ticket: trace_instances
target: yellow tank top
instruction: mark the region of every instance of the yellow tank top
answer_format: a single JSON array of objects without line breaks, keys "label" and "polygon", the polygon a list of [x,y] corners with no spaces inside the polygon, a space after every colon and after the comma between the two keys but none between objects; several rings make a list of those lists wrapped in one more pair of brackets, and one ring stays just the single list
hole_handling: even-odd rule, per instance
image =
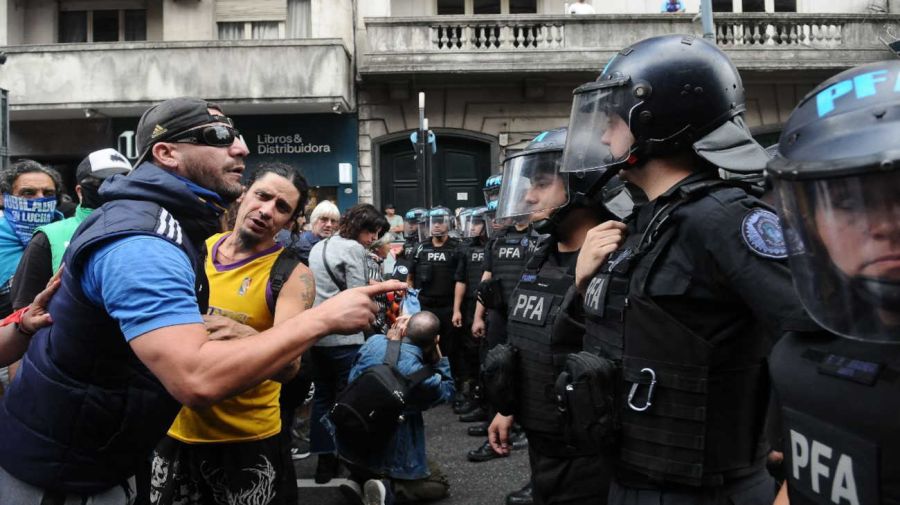
[{"label": "yellow tank top", "polygon": [[[274,381],[266,381],[261,384],[236,396],[209,407],[196,409],[183,407],[168,432],[169,436],[187,443],[203,443],[249,441],[267,438],[281,432],[279,402],[280,384]],[[278,246],[245,260],[229,265],[222,265],[215,262],[217,249],[230,232],[213,236],[206,241],[208,253],[205,268],[209,283],[209,314],[224,315],[261,332],[273,326],[274,299],[270,303],[269,282],[270,272],[282,248]]]}]

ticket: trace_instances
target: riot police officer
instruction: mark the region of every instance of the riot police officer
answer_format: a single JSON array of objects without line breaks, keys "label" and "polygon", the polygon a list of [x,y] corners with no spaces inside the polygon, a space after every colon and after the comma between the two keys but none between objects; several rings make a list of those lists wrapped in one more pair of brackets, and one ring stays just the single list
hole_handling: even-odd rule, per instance
[{"label": "riot police officer", "polygon": [[456,332],[451,322],[455,289],[455,275],[459,259],[459,240],[451,237],[450,232],[454,222],[454,216],[447,207],[433,207],[428,213],[426,220],[427,226],[419,228],[424,231],[421,241],[414,251],[410,267],[409,284],[420,291],[418,297],[422,310],[432,311],[441,321],[440,336],[441,353],[449,358],[454,378],[460,375],[458,351]]},{"label": "riot police officer", "polygon": [[[476,338],[483,338],[482,355],[495,346],[507,341],[506,323],[509,298],[541,236],[529,225],[529,217],[525,215],[496,219],[496,212],[502,175],[494,175],[489,178],[485,185],[485,197],[489,214],[494,213],[495,217],[488,222],[496,234],[486,246],[482,280],[471,327],[472,333]],[[475,410],[461,417],[461,421],[485,421],[485,425],[473,427],[468,433],[477,436],[486,436],[487,422],[494,416],[483,406],[478,406]],[[482,445],[467,454],[467,459],[474,462],[482,462],[500,457],[491,448],[486,438]],[[515,438],[515,448],[523,448],[526,441],[518,429]],[[504,161],[505,166],[516,158],[510,158]]]},{"label": "riot police officer", "polygon": [[410,266],[415,250],[419,243],[423,228],[427,225],[427,216],[428,210],[423,208],[416,207],[408,210],[404,215],[404,232],[403,230],[404,243],[400,252],[397,256],[392,277],[401,280],[406,280],[409,274]]},{"label": "riot police officer", "polygon": [[677,503],[727,504],[766,503],[774,499],[774,483],[765,470],[766,443],[762,434],[768,395],[765,361],[773,340],[788,326],[806,319],[791,288],[785,246],[775,214],[739,184],[720,179],[718,168],[745,173],[763,168],[768,158],[743,125],[744,91],[739,74],[725,54],[708,42],[689,36],[674,35],[649,38],[619,52],[608,64],[598,80],[575,90],[570,129],[562,170],[571,173],[618,172],[620,178],[644,191],[648,202],[636,208],[626,227],[607,222],[590,231],[577,263],[576,282],[583,291],[586,320],[585,347],[621,367],[616,384],[619,425],[616,472],[609,496],[610,504]]},{"label": "riot police officer", "polygon": [[460,258],[455,277],[456,281],[452,322],[458,332],[462,362],[461,370],[462,376],[455,378],[458,390],[462,390],[464,394],[462,401],[454,406],[454,413],[463,414],[471,411],[478,405],[475,401],[475,386],[478,374],[480,339],[473,336],[470,330],[474,315],[476,301],[475,294],[483,274],[483,266],[485,254],[485,246],[490,228],[486,222],[487,206],[464,209],[458,217],[460,231],[463,238],[460,248]]},{"label": "riot police officer", "polygon": [[587,230],[612,217],[592,195],[605,183],[605,176],[600,171],[584,175],[560,174],[559,167],[567,131],[562,128],[541,133],[520,153],[507,160],[497,214],[498,219],[529,216],[537,230],[548,234],[528,261],[510,297],[507,326],[509,348],[515,349],[511,389],[516,402],[511,411],[501,405],[505,399],[491,398],[499,412],[489,426],[489,440],[493,449],[502,455],[509,452],[509,433],[514,420],[521,424],[528,437],[534,503],[604,504],[607,495],[610,471],[607,459],[592,448],[575,446],[563,431],[553,387],[567,355],[581,350],[584,330],[580,299],[574,285],[576,259]]},{"label": "riot police officer", "polygon": [[896,149],[900,132],[900,96],[895,85],[900,77],[900,64],[897,60],[860,66],[838,74],[818,86],[797,107],[783,128],[778,156],[767,166],[779,199],[795,287],[808,313],[819,326],[818,331],[789,333],[778,342],[771,356],[771,371],[782,416],[788,494],[791,504],[900,503],[900,437],[896,428],[900,413],[900,214],[900,150]]},{"label": "riot police officer", "polygon": [[488,177],[485,182],[483,189],[485,204],[490,207],[492,202],[496,202],[498,200],[502,183],[502,174],[495,174]]}]

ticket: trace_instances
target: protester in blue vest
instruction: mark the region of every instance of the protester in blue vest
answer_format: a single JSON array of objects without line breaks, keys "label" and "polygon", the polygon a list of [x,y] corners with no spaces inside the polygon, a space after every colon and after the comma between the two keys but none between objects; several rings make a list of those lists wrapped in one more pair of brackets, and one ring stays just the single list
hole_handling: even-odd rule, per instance
[{"label": "protester in blue vest", "polygon": [[182,404],[194,408],[209,406],[259,383],[298,358],[303,351],[325,334],[357,332],[374,320],[376,307],[369,296],[405,287],[399,281],[349,290],[267,331],[241,339],[210,340],[200,315],[207,310],[208,291],[202,254],[204,240],[218,230],[219,217],[227,205],[242,193],[241,176],[248,150],[238,131],[219,106],[196,98],[173,98],[146,110],[138,125],[136,138],[140,152],[136,168],[127,176],[116,175],[106,181],[99,192],[106,202],[81,224],[65,253],[62,285],[48,307],[53,324],[34,333],[19,373],[0,406],[0,503],[31,504],[77,502],[99,505],[133,503],[135,473],[168,428]]}]

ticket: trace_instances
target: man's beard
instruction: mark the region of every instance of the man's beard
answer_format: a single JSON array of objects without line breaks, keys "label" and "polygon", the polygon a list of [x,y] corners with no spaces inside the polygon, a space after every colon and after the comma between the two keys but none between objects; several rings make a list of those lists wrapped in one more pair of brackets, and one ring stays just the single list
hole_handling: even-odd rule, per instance
[{"label": "man's beard", "polygon": [[242,193],[243,188],[240,183],[230,184],[224,179],[225,173],[221,168],[210,168],[201,161],[196,161],[191,159],[185,168],[186,173],[188,178],[200,186],[216,193],[227,205],[235,201]]},{"label": "man's beard", "polygon": [[262,238],[247,231],[242,228],[237,230],[237,242],[238,248],[246,251],[254,249],[257,246],[262,242]]}]

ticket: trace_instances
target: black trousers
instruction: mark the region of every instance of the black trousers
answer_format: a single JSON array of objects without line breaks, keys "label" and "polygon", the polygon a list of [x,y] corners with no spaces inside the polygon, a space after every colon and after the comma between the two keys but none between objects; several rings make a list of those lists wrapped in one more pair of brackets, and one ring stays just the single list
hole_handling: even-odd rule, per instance
[{"label": "black trousers", "polygon": [[676,489],[641,489],[624,485],[614,481],[610,487],[609,500],[609,505],[654,505],[663,504],[670,505],[768,505],[773,503],[776,493],[776,483],[763,467],[759,471],[749,476],[731,481],[722,486],[691,489],[681,486]]},{"label": "black trousers", "polygon": [[428,305],[422,301],[421,306],[422,311],[428,311],[434,313],[438,318],[440,322],[440,339],[439,346],[442,354],[447,357],[450,363],[451,373],[455,381],[463,372],[460,368],[462,359],[459,355],[458,331],[452,324],[452,315],[453,309],[452,305],[438,306]]},{"label": "black trousers", "polygon": [[535,505],[606,505],[612,471],[611,458],[600,454],[582,455],[576,454],[568,455],[561,449],[562,445],[560,441],[545,437],[538,433],[526,430],[529,442],[529,460],[531,468],[534,501]]},{"label": "black trousers", "polygon": [[280,435],[282,442],[282,454],[284,470],[281,474],[282,492],[286,503],[296,503],[299,498],[296,482],[296,474],[290,450],[293,442],[291,432],[295,417],[295,411],[305,400],[312,384],[312,372],[313,366],[310,354],[307,350],[301,358],[301,367],[297,374],[289,381],[282,384],[279,398],[282,427]]},{"label": "black trousers", "polygon": [[469,383],[474,385],[478,378],[481,356],[481,344],[482,338],[477,339],[472,335],[471,328],[474,318],[474,314],[476,302],[474,299],[464,299],[462,307],[463,324],[462,328],[457,328],[456,331],[459,345],[458,354],[460,358],[460,377],[453,377],[457,382],[457,388],[461,388],[463,383]]}]

